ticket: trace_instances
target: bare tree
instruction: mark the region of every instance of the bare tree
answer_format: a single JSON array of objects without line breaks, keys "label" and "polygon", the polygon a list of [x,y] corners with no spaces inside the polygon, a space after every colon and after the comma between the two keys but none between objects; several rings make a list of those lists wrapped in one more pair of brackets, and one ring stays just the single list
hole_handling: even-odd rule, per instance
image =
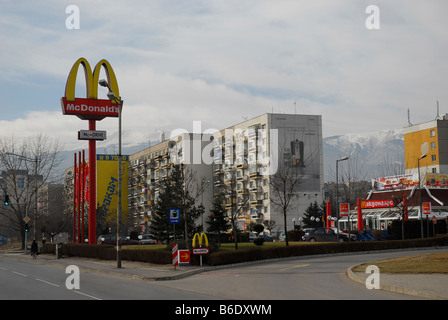
[{"label": "bare tree", "polygon": [[283,164],[279,164],[278,169],[276,173],[270,177],[269,181],[271,190],[271,203],[280,210],[283,216],[284,224],[285,240],[286,246],[289,246],[287,231],[287,215],[291,202],[296,190],[300,184],[302,176],[299,169],[298,171],[296,167],[288,166]]},{"label": "bare tree", "polygon": [[225,205],[228,209],[228,217],[231,223],[234,238],[235,248],[237,251],[238,247],[238,228],[237,224],[238,218],[246,212],[249,207],[249,195],[242,193],[244,194],[237,195],[236,187],[236,170],[231,169],[226,172],[225,186],[222,188],[225,195],[226,201]]},{"label": "bare tree", "polygon": [[25,224],[24,217],[29,216],[32,220],[29,222],[32,224],[35,232],[37,224],[37,192],[41,186],[52,181],[55,177],[55,169],[60,165],[61,161],[59,154],[61,150],[61,146],[57,140],[53,140],[41,134],[17,143],[14,137],[6,139],[0,140],[0,156],[1,180],[0,187],[4,195],[8,194],[10,203],[0,210],[0,215],[4,218],[1,220],[3,226],[20,233],[22,240],[22,245],[23,249],[25,245]]}]

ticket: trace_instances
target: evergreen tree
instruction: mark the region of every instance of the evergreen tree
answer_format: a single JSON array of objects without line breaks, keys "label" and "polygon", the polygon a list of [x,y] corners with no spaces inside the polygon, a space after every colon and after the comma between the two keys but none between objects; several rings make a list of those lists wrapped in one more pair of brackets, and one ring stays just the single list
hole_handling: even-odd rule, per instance
[{"label": "evergreen tree", "polygon": [[227,215],[226,210],[223,206],[222,201],[219,197],[215,197],[213,205],[213,209],[211,210],[211,214],[208,218],[207,222],[208,226],[206,231],[213,234],[217,237],[218,246],[220,243],[220,236],[221,232],[225,232],[231,228]]},{"label": "evergreen tree", "polygon": [[[317,203],[317,201],[314,201],[316,202],[310,204],[310,206],[306,209],[303,221],[304,223],[304,228],[315,228],[320,227],[322,226],[322,222],[323,210]],[[319,219],[319,221],[315,220]]]},{"label": "evergreen tree", "polygon": [[[169,241],[170,236],[174,236],[174,227],[176,234],[176,239],[182,238],[186,240],[191,239],[195,233],[201,229],[195,223],[197,218],[202,214],[204,210],[202,206],[196,207],[193,200],[185,186],[184,164],[172,166],[168,178],[162,180],[159,187],[159,195],[156,201],[154,213],[151,218],[149,229],[152,236],[157,240],[164,240]],[[175,226],[169,223],[169,208],[180,208],[180,222]]]}]

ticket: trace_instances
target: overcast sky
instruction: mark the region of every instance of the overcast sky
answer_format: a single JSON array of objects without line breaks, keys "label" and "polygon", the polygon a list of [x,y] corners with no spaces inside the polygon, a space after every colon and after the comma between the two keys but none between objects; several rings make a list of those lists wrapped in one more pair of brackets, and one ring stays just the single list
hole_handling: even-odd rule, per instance
[{"label": "overcast sky", "polygon": [[[448,45],[447,0],[427,1],[279,0],[161,0],[55,1],[0,0],[0,137],[24,137],[41,132],[60,139],[67,150],[82,147],[87,148],[87,142],[77,141],[77,131],[88,127],[88,123],[74,116],[62,115],[60,102],[70,68],[78,58],[85,57],[93,67],[101,59],[107,59],[115,71],[124,103],[123,116],[124,144],[153,140],[163,131],[169,134],[173,129],[182,128],[192,131],[193,121],[201,121],[203,129],[215,128],[220,129],[267,112],[314,114],[322,115],[324,137],[349,133],[372,132],[408,125],[407,110],[410,109],[412,123],[429,121],[436,117],[436,100],[440,105],[440,114],[448,113],[447,66]],[[107,130],[110,144],[116,138],[117,119],[106,119],[96,124],[98,130]],[[365,9],[372,4],[378,6],[380,29],[368,29],[365,24],[370,15]],[[65,21],[75,22],[66,10],[72,4],[79,8],[79,29],[68,29]],[[85,91],[77,88],[77,97],[84,97]],[[100,98],[106,98],[106,91],[100,89]]]}]

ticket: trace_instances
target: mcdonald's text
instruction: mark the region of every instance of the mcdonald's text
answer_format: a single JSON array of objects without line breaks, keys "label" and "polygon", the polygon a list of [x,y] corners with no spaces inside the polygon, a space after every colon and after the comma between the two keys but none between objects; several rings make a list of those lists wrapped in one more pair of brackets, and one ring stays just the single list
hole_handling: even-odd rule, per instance
[{"label": "mcdonald's text", "polygon": [[113,104],[110,100],[102,99],[96,99],[76,98],[75,101],[68,101],[64,96],[61,100],[62,110],[64,115],[76,115],[82,119],[89,120],[99,120],[105,117],[118,117],[119,109],[119,104]]}]

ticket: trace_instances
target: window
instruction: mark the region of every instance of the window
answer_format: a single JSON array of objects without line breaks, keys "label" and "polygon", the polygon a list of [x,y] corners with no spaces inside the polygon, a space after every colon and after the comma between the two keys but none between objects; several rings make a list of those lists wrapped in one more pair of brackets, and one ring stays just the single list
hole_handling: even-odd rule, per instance
[{"label": "window", "polygon": [[23,177],[19,177],[17,180],[18,185],[18,189],[23,189],[24,187],[24,179]]},{"label": "window", "polygon": [[431,142],[431,148],[432,150],[436,149],[436,143],[435,142]]},{"label": "window", "polygon": [[430,130],[430,137],[435,137],[435,130]]},{"label": "window", "polygon": [[432,162],[436,162],[436,155],[431,155],[431,160]]}]

